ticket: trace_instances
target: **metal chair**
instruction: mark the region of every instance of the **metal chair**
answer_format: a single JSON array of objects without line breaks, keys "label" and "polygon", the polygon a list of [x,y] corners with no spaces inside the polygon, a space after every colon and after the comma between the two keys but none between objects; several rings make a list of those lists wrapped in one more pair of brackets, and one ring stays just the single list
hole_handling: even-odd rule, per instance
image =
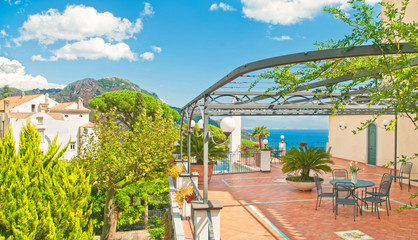
[{"label": "metal chair", "polygon": [[[389,194],[393,178],[393,176],[389,174],[383,174],[382,178],[378,191],[375,187],[373,192],[366,192],[365,197],[363,197],[363,191],[362,194],[362,204],[363,206],[363,201],[372,203],[372,211],[373,213],[373,208],[374,206],[374,210],[378,212],[378,217],[380,220],[380,215],[378,209],[378,204],[384,202],[385,202],[386,206],[387,214],[389,217],[388,201],[389,203]],[[372,196],[367,196],[368,194]]]},{"label": "metal chair", "polygon": [[408,179],[408,190],[409,192],[411,187],[410,183],[411,181],[410,176],[413,164],[410,162],[406,162],[402,163],[398,176],[393,176],[393,178],[398,179],[399,179],[399,183],[402,191],[402,180],[404,179]]},{"label": "metal chair", "polygon": [[319,201],[319,206],[320,206],[322,199],[322,197],[332,197],[332,208],[334,212],[334,192],[323,192],[322,186],[319,178],[318,174],[315,173],[313,176],[316,185],[317,193],[317,197],[316,206],[315,210],[317,210],[318,204],[318,199]]},{"label": "metal chair", "polygon": [[340,179],[348,179],[348,171],[345,169],[336,169],[332,170],[332,172],[333,180]]},{"label": "metal chair", "polygon": [[335,220],[338,213],[338,205],[353,205],[354,207],[354,220],[355,222],[356,212],[358,217],[358,209],[359,207],[358,202],[358,198],[355,194],[355,189],[356,189],[354,184],[350,182],[346,182],[342,183],[343,182],[337,182],[335,185]]},{"label": "metal chair", "polygon": [[[388,194],[384,194],[379,191],[374,191],[370,192],[366,191],[365,194],[371,195],[377,197],[385,197],[387,202],[389,203],[389,210],[391,210],[391,207],[389,199],[389,192],[386,193]],[[390,181],[392,183],[394,176],[388,173],[384,173],[386,174],[383,174],[381,181],[379,185],[379,189],[380,187],[385,182]]]}]

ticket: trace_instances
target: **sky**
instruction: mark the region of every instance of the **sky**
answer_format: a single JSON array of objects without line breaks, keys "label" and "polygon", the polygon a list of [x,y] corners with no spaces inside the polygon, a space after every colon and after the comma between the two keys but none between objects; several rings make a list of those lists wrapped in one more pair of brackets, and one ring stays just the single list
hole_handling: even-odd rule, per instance
[{"label": "sky", "polygon": [[[72,82],[86,78],[123,77],[145,89],[157,93],[159,97],[172,106],[181,107],[236,68],[247,63],[267,58],[296,53],[315,50],[314,42],[340,38],[350,33],[349,28],[322,10],[325,6],[338,7],[350,14],[349,5],[343,0],[171,0],[146,1],[134,0],[86,0],[82,1],[56,0],[0,0],[0,87],[7,85],[24,90],[36,88],[62,88]],[[260,118],[254,117],[243,119],[243,127],[247,128],[262,124],[270,128],[328,128],[327,117],[310,117],[296,118],[292,117]],[[366,0],[369,4],[377,6],[378,0]]]}]

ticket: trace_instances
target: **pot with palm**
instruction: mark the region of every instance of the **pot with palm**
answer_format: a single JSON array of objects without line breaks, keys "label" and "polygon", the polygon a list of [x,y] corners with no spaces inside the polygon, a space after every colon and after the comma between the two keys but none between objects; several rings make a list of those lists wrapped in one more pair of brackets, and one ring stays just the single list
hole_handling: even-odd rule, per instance
[{"label": "pot with palm", "polygon": [[[191,166],[191,172],[199,172],[198,185],[203,184],[203,178],[204,172],[203,168],[204,160],[204,143],[201,130],[196,126],[195,126],[194,130],[195,136],[192,132],[190,135],[191,139],[190,144]],[[226,159],[228,155],[228,151],[227,147],[230,140],[221,145],[217,145],[210,141],[208,143],[208,182],[210,182],[213,171],[213,168],[217,161],[218,160]],[[226,137],[220,128],[209,124],[209,130],[213,136],[215,142],[225,142]],[[187,132],[185,132],[183,136],[183,158],[187,158]],[[176,151],[179,152],[179,146]]]},{"label": "pot with palm", "polygon": [[[263,138],[264,138],[270,135],[270,134],[265,126],[257,126],[252,130],[251,137],[259,138],[258,139],[258,143],[259,149],[263,149],[264,145],[263,142]],[[256,166],[260,166],[261,158],[261,152],[258,150],[259,151],[255,152],[255,157],[254,155]]]},{"label": "pot with palm", "polygon": [[302,147],[293,147],[283,156],[282,161],[283,166],[282,169],[283,173],[288,173],[286,180],[288,184],[302,191],[311,191],[315,186],[314,178],[310,176],[310,172],[322,173],[331,172],[331,167],[328,165],[335,163],[329,159],[330,157],[328,153],[323,149],[318,149],[318,147],[313,148],[309,148],[306,146]]}]

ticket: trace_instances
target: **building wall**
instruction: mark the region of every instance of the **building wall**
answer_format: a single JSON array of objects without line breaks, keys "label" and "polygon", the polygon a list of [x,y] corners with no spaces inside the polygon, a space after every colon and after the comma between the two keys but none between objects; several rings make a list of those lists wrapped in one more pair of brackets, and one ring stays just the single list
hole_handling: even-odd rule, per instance
[{"label": "building wall", "polygon": [[[64,120],[57,120],[53,118],[46,113],[42,112],[39,112],[29,117],[31,123],[36,125],[38,129],[44,129],[44,141],[40,144],[41,149],[46,150],[57,135],[58,133],[57,143],[65,146],[71,139],[71,142],[75,142],[75,149],[71,151],[70,146],[64,154],[65,159],[69,160],[76,156],[79,144],[80,139],[80,135],[79,126],[89,122],[88,114],[68,114],[68,117],[64,117]],[[10,119],[10,123],[12,127],[14,138],[16,143],[16,147],[18,147],[19,141],[19,137],[21,129],[26,124],[28,119]],[[36,119],[41,117],[43,120],[43,124],[38,124]]]},{"label": "building wall", "polygon": [[[417,17],[418,9],[418,1],[416,0],[410,0],[410,1],[406,9],[405,14],[404,22],[410,23],[414,21],[417,21],[418,15]],[[400,9],[402,5],[401,6],[402,1],[400,0],[389,0],[390,3],[395,4],[395,7],[399,9]],[[383,19],[387,19],[387,17],[383,14],[383,10],[382,13],[378,16]]]},{"label": "building wall", "polygon": [[[361,122],[371,119],[371,116],[359,115],[350,115],[348,116],[336,115],[334,116],[329,116],[329,144],[332,148],[331,152],[332,156],[360,162],[367,163],[368,145],[368,138],[367,129],[360,131],[354,135],[352,131],[361,126]],[[383,125],[383,120],[388,120],[389,121],[395,118],[394,115],[385,115],[378,118],[375,123],[377,126],[377,157],[376,166],[382,166],[394,160],[395,144],[395,132],[386,130]],[[411,156],[415,153],[418,153],[418,132],[415,127],[409,119],[402,117],[398,117],[397,150],[397,156],[401,157],[402,155]],[[413,166],[411,178],[418,179],[418,159],[412,160]],[[337,124],[341,121],[347,128],[342,130]]]},{"label": "building wall", "polygon": [[[39,110],[39,104],[44,103],[45,103],[45,100],[46,96],[44,95],[42,95],[29,101],[13,108],[9,110],[11,111],[9,112],[32,112],[31,106],[33,105],[31,104],[35,104],[36,108],[35,107],[35,112],[38,112]],[[50,98],[48,98],[49,107],[52,107],[56,105],[58,103]]]}]

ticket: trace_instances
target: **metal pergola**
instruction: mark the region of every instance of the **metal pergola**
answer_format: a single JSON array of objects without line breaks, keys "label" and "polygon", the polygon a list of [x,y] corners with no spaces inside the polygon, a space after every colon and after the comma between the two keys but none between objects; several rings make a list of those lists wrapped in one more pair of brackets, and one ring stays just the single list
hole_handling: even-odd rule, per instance
[{"label": "metal pergola", "polygon": [[[386,102],[380,102],[371,106],[367,98],[367,91],[355,89],[344,95],[343,108],[333,110],[334,97],[342,97],[342,93],[334,93],[326,95],[313,91],[316,89],[339,83],[350,81],[356,78],[371,77],[381,71],[377,69],[370,71],[365,70],[358,72],[354,75],[348,74],[329,79],[315,81],[307,85],[297,88],[291,93],[286,93],[279,91],[270,92],[260,91],[248,91],[250,84],[255,81],[258,75],[250,75],[246,73],[257,73],[258,71],[276,67],[317,61],[382,55],[381,50],[372,45],[355,47],[348,50],[343,48],[313,51],[294,54],[270,58],[246,64],[235,69],[192,100],[181,109],[181,126],[180,155],[182,155],[183,122],[188,121],[188,162],[190,170],[190,123],[197,109],[200,110],[204,123],[203,129],[204,145],[204,189],[203,193],[204,203],[208,202],[208,143],[209,139],[208,124],[209,116],[279,116],[302,115],[321,115],[326,116],[335,114],[340,115],[374,115],[385,109],[387,114],[395,114]],[[402,53],[418,53],[417,49],[410,42],[401,44]],[[411,67],[418,65],[418,57],[412,59]],[[389,50],[384,54],[398,54],[397,50]],[[264,84],[273,85],[272,81]],[[396,145],[395,147],[395,162],[396,160]],[[397,67],[392,70],[402,69]],[[259,82],[260,86],[264,82]]]}]

